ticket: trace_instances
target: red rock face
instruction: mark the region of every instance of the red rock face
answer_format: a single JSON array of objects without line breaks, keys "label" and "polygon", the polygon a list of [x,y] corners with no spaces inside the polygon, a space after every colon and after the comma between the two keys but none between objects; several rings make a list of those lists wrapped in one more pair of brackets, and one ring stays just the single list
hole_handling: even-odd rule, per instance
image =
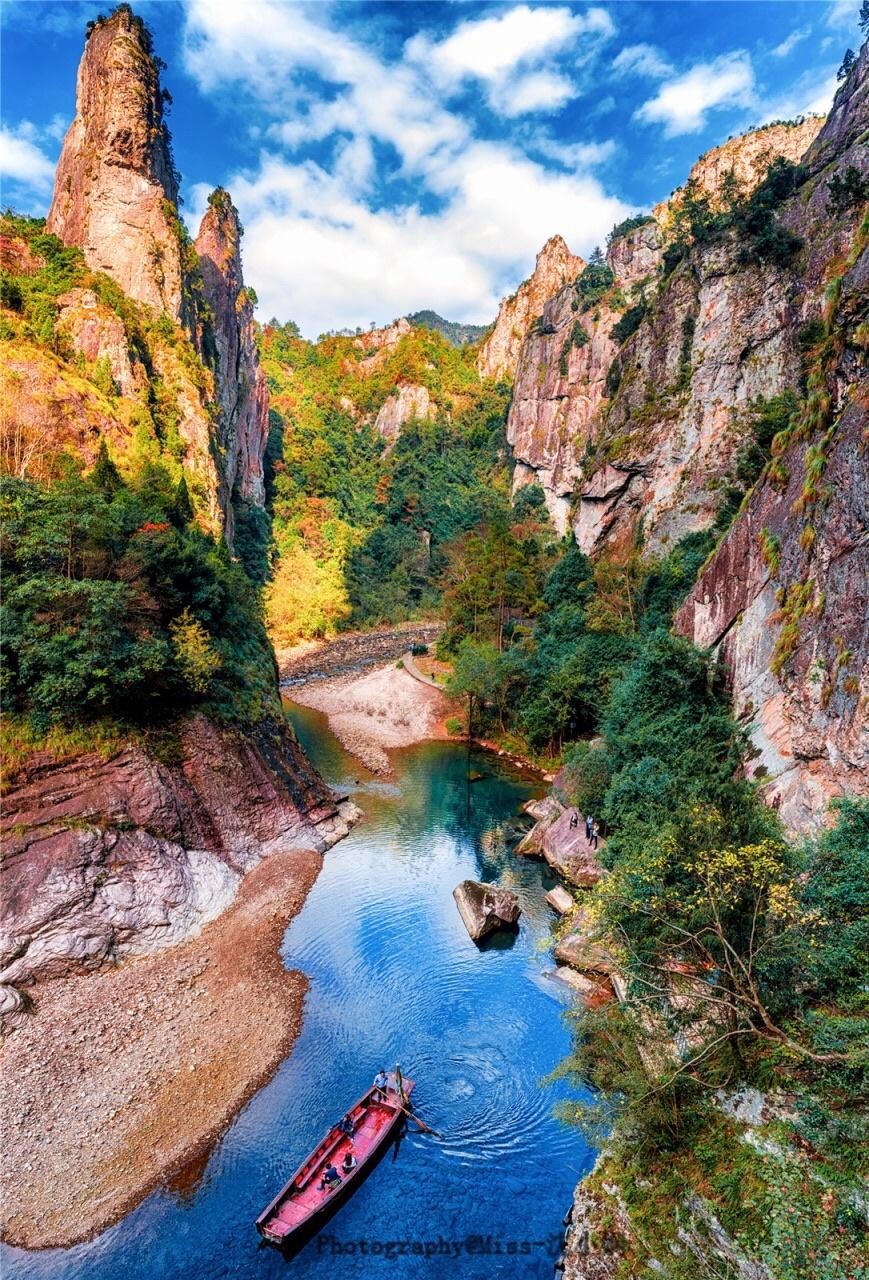
[{"label": "red rock face", "polygon": [[331,795],[283,722],[264,723],[250,739],[198,717],[183,727],[179,764],[163,764],[141,746],[131,745],[109,760],[87,755],[62,765],[47,761],[29,770],[27,781],[4,796],[4,897],[0,915],[0,983],[30,982],[178,943],[221,912],[234,896],[241,877],[267,854],[292,847],[324,849],[345,830]]},{"label": "red rock face", "polygon": [[96,26],[89,37],[78,75],[75,118],[65,138],[46,227],[68,244],[81,246],[89,266],[110,274],[130,297],[166,311],[176,319],[182,318],[182,266],[176,222],[177,187],[163,115],[163,102],[157,69],[147,48],[142,26],[125,10]]},{"label": "red rock face", "polygon": [[214,315],[211,333],[216,347],[217,365],[217,390],[221,413],[221,435],[227,453],[222,508],[228,513],[233,492],[261,507],[265,499],[262,463],[268,434],[268,388],[260,363],[254,336],[253,307],[244,286],[240,250],[241,231],[237,212],[227,192],[217,190],[201,223],[196,245],[206,298]]},{"label": "red rock face", "polygon": [[[862,209],[832,216],[826,187],[833,173],[852,164],[866,172],[865,148],[859,142],[869,124],[869,53],[865,47],[858,66],[838,93],[829,120],[805,158],[811,180],[783,217],[808,243],[796,313],[785,337],[796,349],[800,325],[826,311],[832,315],[832,362],[824,374],[831,413],[804,439],[795,438],[781,457],[777,476],[769,475],[757,486],[678,615],[676,627],[702,647],[716,647],[728,670],[736,708],[748,724],[757,753],[748,770],[765,784],[766,796],[793,830],[806,830],[822,822],[829,799],[843,792],[864,793],[869,787],[869,743],[866,732],[869,656],[869,469],[865,450],[869,410],[865,357],[856,336],[869,317],[869,253],[859,228]],[[809,449],[824,459],[816,500],[805,501]]]}]

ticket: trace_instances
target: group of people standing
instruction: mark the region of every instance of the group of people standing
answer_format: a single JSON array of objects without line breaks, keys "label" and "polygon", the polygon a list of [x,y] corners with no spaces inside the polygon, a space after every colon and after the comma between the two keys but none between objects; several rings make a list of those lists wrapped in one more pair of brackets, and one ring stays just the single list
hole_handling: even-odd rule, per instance
[{"label": "group of people standing", "polygon": [[[596,819],[591,815],[587,815],[585,819],[585,829],[586,839],[593,849],[597,849],[600,833],[600,828]],[[579,824],[579,819],[578,815],[575,811],[570,818],[570,828],[576,828]]]}]

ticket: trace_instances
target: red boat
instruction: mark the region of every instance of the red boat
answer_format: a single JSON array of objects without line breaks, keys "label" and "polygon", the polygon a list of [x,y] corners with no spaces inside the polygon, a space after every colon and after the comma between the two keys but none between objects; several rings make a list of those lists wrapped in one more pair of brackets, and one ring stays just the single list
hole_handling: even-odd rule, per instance
[{"label": "red boat", "polygon": [[[414,1082],[390,1071],[386,1093],[373,1086],[357,1101],[347,1114],[354,1128],[351,1136],[336,1123],[256,1221],[256,1229],[267,1242],[285,1248],[316,1231],[355,1190],[405,1116],[402,1106],[414,1087]],[[331,1163],[341,1172],[341,1179],[329,1190],[323,1186],[323,1174]],[[351,1172],[343,1172],[342,1165],[345,1155],[351,1149],[356,1158],[356,1166]]]}]

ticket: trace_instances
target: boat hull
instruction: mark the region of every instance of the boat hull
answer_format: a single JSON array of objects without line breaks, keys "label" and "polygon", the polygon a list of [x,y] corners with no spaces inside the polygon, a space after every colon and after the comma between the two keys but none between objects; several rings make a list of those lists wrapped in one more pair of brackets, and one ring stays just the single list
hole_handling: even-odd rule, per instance
[{"label": "boat hull", "polygon": [[[357,1101],[347,1114],[354,1118],[354,1134],[350,1139],[334,1125],[256,1221],[257,1230],[266,1243],[288,1252],[296,1252],[313,1238],[358,1188],[398,1133],[405,1116],[398,1104],[400,1100],[395,1076],[390,1072],[388,1090],[385,1098],[372,1088]],[[342,1178],[332,1191],[323,1190],[321,1184],[322,1171],[330,1162],[340,1169],[344,1152],[351,1146],[358,1161],[356,1169]],[[405,1098],[413,1088],[413,1081],[403,1080]]]}]

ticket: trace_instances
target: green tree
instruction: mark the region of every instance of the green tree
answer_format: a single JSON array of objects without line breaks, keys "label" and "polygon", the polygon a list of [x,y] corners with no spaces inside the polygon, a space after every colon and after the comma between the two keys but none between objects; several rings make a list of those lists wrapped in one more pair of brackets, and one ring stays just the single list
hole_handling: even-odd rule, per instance
[{"label": "green tree", "polygon": [[497,680],[498,651],[491,644],[466,637],[458,647],[452,671],[445,686],[447,694],[452,697],[460,697],[465,700],[467,711],[467,736],[469,741],[474,736],[475,718],[479,709],[494,696]]}]

